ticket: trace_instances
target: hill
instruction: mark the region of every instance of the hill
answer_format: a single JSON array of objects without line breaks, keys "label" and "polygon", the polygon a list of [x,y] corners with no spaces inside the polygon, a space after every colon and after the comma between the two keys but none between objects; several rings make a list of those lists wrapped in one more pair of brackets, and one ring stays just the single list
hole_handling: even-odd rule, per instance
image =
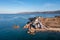
[{"label": "hill", "polygon": [[57,13],[60,14],[60,10],[56,10],[58,11],[50,11],[38,12],[27,12],[17,13],[20,14],[34,14],[38,13],[38,14],[42,13],[47,14],[45,13],[49,14],[53,14]]}]

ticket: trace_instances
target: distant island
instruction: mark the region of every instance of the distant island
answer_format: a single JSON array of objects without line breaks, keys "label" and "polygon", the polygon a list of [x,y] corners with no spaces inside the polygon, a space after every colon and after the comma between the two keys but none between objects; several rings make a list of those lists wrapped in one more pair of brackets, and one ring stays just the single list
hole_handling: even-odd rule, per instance
[{"label": "distant island", "polygon": [[58,11],[50,11],[38,12],[22,12],[17,14],[36,14],[36,13],[40,14],[44,13],[47,14],[45,13],[49,14],[53,14],[57,13],[60,14],[60,10],[56,10]]}]

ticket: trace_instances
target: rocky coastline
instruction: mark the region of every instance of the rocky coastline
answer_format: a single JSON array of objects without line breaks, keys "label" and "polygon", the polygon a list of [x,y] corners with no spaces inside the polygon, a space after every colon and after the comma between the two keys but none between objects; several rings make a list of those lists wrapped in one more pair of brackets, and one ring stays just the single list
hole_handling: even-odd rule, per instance
[{"label": "rocky coastline", "polygon": [[[26,28],[28,29],[28,33],[33,33],[43,31],[51,31],[60,32],[60,16],[56,16],[52,18],[48,18],[38,17],[30,18],[28,19],[31,21],[27,22],[27,24],[23,27]],[[32,27],[31,25],[32,23]]]}]

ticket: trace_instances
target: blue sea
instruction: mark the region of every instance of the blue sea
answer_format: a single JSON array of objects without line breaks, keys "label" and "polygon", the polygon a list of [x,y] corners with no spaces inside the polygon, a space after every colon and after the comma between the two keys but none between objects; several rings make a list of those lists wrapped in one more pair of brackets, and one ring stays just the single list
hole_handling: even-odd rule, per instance
[{"label": "blue sea", "polygon": [[[39,32],[34,35],[30,34],[27,33],[27,29],[23,29],[23,28],[28,21],[29,21],[28,18],[39,16],[46,18],[49,17],[60,16],[60,14],[0,14],[0,40],[60,40],[60,32]],[[16,29],[12,27],[15,25],[19,25],[19,28]]]}]

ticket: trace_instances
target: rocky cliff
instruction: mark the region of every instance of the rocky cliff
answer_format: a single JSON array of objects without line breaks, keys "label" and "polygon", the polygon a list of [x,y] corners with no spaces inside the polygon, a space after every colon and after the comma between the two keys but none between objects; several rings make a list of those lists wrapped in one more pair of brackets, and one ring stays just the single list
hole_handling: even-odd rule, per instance
[{"label": "rocky cliff", "polygon": [[[28,33],[32,33],[40,31],[55,31],[56,33],[56,31],[60,32],[60,16],[56,16],[53,18],[47,18],[39,17],[41,18],[37,17],[32,18],[28,19],[31,21],[27,23],[24,27],[24,28],[28,28],[29,32],[28,30]],[[33,25],[34,24],[33,28],[31,25],[32,24]],[[34,28],[34,26],[36,27],[38,28]],[[38,19],[40,20],[37,20]]]}]

